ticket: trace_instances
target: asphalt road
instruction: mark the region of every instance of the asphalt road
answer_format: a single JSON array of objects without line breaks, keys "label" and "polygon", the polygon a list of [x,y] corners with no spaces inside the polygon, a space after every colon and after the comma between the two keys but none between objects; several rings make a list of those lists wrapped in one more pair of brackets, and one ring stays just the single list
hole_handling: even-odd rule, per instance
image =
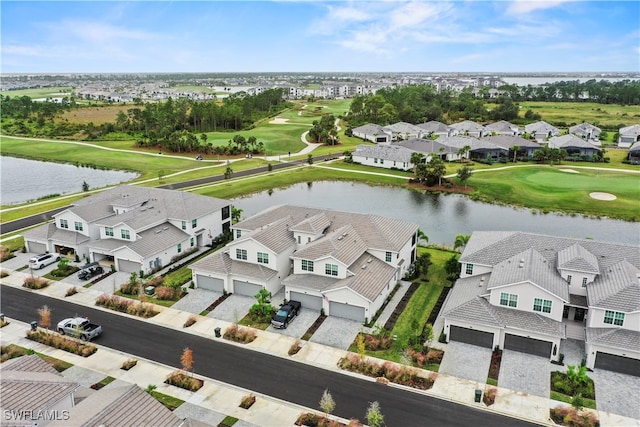
[{"label": "asphalt road", "polygon": [[52,311],[52,326],[64,318],[77,315],[90,317],[91,321],[103,325],[103,334],[95,343],[133,355],[179,368],[179,360],[184,348],[192,348],[194,357],[194,370],[197,374],[311,408],[317,408],[324,389],[329,389],[336,403],[334,414],[349,419],[353,417],[365,422],[365,414],[370,402],[378,401],[387,426],[523,426],[534,425],[523,421],[434,398],[421,394],[383,385],[266,354],[242,348],[214,338],[209,339],[103,311],[40,295],[32,291],[5,286],[0,286],[0,311],[8,317],[25,322],[38,320],[37,309],[46,304]]},{"label": "asphalt road", "polygon": [[[22,229],[34,226],[52,219],[54,215],[70,207],[66,206],[60,208],[12,221],[4,223],[0,225],[0,234],[12,233]],[[160,186],[158,188],[177,190],[221,181],[225,179],[223,175],[215,175],[208,177]],[[234,171],[233,178],[242,177],[268,172],[268,166],[256,168],[235,172]],[[272,170],[276,170],[294,167],[306,163],[304,160],[284,163],[276,163],[272,164]],[[313,158],[314,162],[321,161],[335,157],[335,155],[321,155]]]}]

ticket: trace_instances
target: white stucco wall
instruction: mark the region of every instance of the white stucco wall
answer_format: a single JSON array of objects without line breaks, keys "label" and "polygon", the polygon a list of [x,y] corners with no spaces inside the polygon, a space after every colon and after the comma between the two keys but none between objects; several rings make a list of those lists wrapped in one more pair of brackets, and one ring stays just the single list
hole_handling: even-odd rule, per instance
[{"label": "white stucco wall", "polygon": [[[640,332],[640,312],[625,313],[625,316],[623,326],[618,326],[610,324],[604,323],[605,309],[593,307],[589,307],[587,319],[587,326],[594,328],[621,328]],[[616,311],[615,309],[610,311]]]},{"label": "white stucco wall", "polygon": [[461,269],[460,278],[475,276],[484,274],[492,272],[492,267],[490,266],[481,265],[477,264],[473,264],[473,269],[472,274],[467,274],[466,271],[466,267],[468,263],[461,263]]},{"label": "white stucco wall", "polygon": [[[564,304],[562,300],[553,294],[529,282],[504,286],[492,289],[489,300],[492,305],[524,311],[532,312],[552,319],[560,322],[562,319]],[[534,298],[539,298],[552,301],[551,313],[547,313],[540,311],[533,311]],[[500,293],[506,293],[518,295],[517,307],[500,306]]]}]

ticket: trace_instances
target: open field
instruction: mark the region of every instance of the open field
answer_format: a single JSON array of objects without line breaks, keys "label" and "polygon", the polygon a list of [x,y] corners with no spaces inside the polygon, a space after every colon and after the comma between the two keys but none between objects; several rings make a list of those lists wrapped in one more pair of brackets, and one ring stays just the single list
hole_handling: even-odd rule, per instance
[{"label": "open field", "polygon": [[126,105],[118,104],[119,105],[93,106],[88,106],[64,112],[61,119],[65,119],[72,123],[87,124],[91,122],[95,125],[98,126],[105,123],[114,123],[120,110],[126,114],[129,109],[136,108],[133,104]]},{"label": "open field", "polygon": [[[2,95],[6,97],[17,97],[28,96],[34,99],[50,97],[61,97],[71,95],[72,87],[48,87],[44,88],[24,89],[5,91],[1,92]],[[62,95],[63,92],[66,95]]]},{"label": "open field", "polygon": [[284,125],[276,124],[272,124],[267,121],[264,121],[255,128],[247,131],[215,132],[207,132],[207,143],[211,143],[215,146],[226,146],[229,140],[232,140],[235,135],[241,135],[248,139],[249,137],[254,136],[258,142],[263,142],[267,155],[287,154],[289,152],[296,153],[305,147],[301,140],[301,134],[310,129],[310,125],[300,124],[288,124]]},{"label": "open field", "polygon": [[612,104],[583,103],[577,102],[520,102],[521,117],[529,109],[541,115],[543,120],[549,122],[564,122],[569,126],[585,121],[603,128],[609,128],[617,130],[620,124],[631,125],[631,124],[640,123],[640,106],[624,106]]}]

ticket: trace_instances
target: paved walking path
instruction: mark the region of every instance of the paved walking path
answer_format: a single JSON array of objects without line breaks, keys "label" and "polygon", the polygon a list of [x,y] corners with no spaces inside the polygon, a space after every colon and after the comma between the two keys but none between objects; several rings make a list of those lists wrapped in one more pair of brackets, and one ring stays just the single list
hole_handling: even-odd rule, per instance
[{"label": "paved walking path", "polygon": [[[180,398],[189,404],[177,413],[194,417],[202,417],[202,421],[214,425],[226,415],[234,416],[246,422],[245,426],[257,425],[292,426],[299,414],[309,409],[270,397],[257,394],[259,404],[247,411],[237,408],[240,398],[251,392],[204,377],[206,386],[196,392],[190,392],[162,383],[173,368],[147,360],[140,360],[135,368],[129,371],[122,371],[119,366],[131,356],[99,345],[99,340],[95,343],[101,350],[90,357],[83,358],[30,341],[24,337],[28,324],[9,319],[11,323],[2,329],[1,341],[3,345],[14,343],[72,363],[76,366],[124,381],[135,383],[144,389],[150,384],[156,384],[160,392]],[[411,390],[416,392],[485,410],[489,410],[549,426],[549,409],[559,403],[549,399],[499,387],[495,403],[488,409],[483,403],[474,403],[475,389],[484,389],[484,383],[438,374],[433,388],[427,391]],[[247,345],[231,343],[248,349],[298,361],[333,371],[341,372],[336,363],[349,352],[311,342],[305,342],[301,350],[294,356],[288,356],[288,350],[297,339],[276,333],[257,330],[258,339]],[[192,313],[164,307],[157,306],[159,314],[145,321],[214,339],[211,332],[217,327],[224,329],[232,323],[209,317],[196,316],[197,322],[189,328],[183,328],[183,324]],[[79,288],[79,293],[65,299],[64,295],[70,284],[62,282],[53,282],[49,287],[35,292],[96,308],[95,299],[102,293],[89,288]],[[600,423],[607,426],[640,426],[640,421],[599,411]],[[20,287],[28,273],[12,271],[10,275],[0,280],[3,285]],[[270,424],[265,424],[265,420],[270,420]],[[374,382],[372,378],[362,377]]]}]

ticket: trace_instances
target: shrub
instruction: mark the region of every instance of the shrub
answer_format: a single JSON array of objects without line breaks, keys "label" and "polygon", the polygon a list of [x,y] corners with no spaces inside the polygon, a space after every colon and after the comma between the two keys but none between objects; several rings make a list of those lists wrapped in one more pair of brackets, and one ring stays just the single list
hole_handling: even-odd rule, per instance
[{"label": "shrub", "polygon": [[162,286],[164,283],[164,277],[162,276],[157,276],[146,282],[145,286],[150,286],[155,287]]},{"label": "shrub", "polygon": [[66,297],[72,296],[78,293],[78,289],[74,286],[69,288],[68,288],[65,294],[65,298]]},{"label": "shrub", "polygon": [[301,340],[296,340],[291,346],[288,351],[288,355],[292,356],[298,353],[302,347],[302,343]]},{"label": "shrub", "polygon": [[227,328],[223,334],[223,338],[233,341],[238,342],[245,344],[249,343],[255,340],[257,336],[255,331],[253,329],[245,327],[240,327],[234,324]]},{"label": "shrub", "polygon": [[371,377],[384,377],[392,382],[424,390],[429,389],[433,386],[435,379],[433,375],[425,377],[419,375],[417,370],[396,364],[393,362],[388,361],[381,365],[373,361],[358,357],[356,354],[350,354],[338,361],[338,365],[340,368],[354,372],[358,372]]},{"label": "shrub", "polygon": [[35,277],[31,276],[32,277],[27,277],[24,279],[23,286],[24,287],[31,289],[36,289],[36,290],[45,288],[45,287],[49,286],[50,282],[47,280],[39,277]]},{"label": "shrub", "polygon": [[10,273],[7,270],[3,269],[1,270],[0,271],[0,278],[3,278],[9,276]]},{"label": "shrub", "polygon": [[141,287],[140,283],[137,283],[127,282],[123,284],[122,284],[120,288],[120,292],[126,295],[138,295],[140,292],[140,287]]},{"label": "shrub", "polygon": [[590,411],[579,411],[572,407],[563,405],[561,405],[554,408],[550,409],[550,416],[555,424],[573,427],[595,427],[600,425],[596,415]]},{"label": "shrub", "polygon": [[173,300],[175,296],[175,289],[170,287],[162,286],[155,288],[155,296],[157,299],[164,300]]},{"label": "shrub", "polygon": [[256,396],[252,394],[244,395],[240,403],[239,407],[246,409],[250,408],[255,402],[256,400]]},{"label": "shrub", "polygon": [[145,318],[151,317],[159,313],[154,309],[152,304],[132,300],[114,295],[103,294],[96,299],[96,305],[117,311]]},{"label": "shrub", "polygon": [[188,375],[182,371],[174,371],[168,376],[164,382],[167,384],[173,385],[180,388],[191,391],[196,391],[200,389],[203,385],[203,381],[199,379],[192,377]]},{"label": "shrub", "polygon": [[488,406],[490,406],[495,402],[495,398],[497,393],[497,388],[495,387],[488,387],[487,389],[486,387],[483,397],[483,403]]},{"label": "shrub", "polygon": [[127,371],[136,366],[137,362],[137,360],[135,359],[129,359],[122,363],[121,369]]},{"label": "shrub", "polygon": [[190,315],[183,325],[184,328],[189,327],[196,323],[196,319],[195,315]]},{"label": "shrub", "polygon": [[97,347],[90,344],[81,342],[67,337],[52,333],[48,331],[41,330],[31,331],[31,330],[27,332],[27,339],[34,341],[84,357],[88,357],[97,351]]}]

